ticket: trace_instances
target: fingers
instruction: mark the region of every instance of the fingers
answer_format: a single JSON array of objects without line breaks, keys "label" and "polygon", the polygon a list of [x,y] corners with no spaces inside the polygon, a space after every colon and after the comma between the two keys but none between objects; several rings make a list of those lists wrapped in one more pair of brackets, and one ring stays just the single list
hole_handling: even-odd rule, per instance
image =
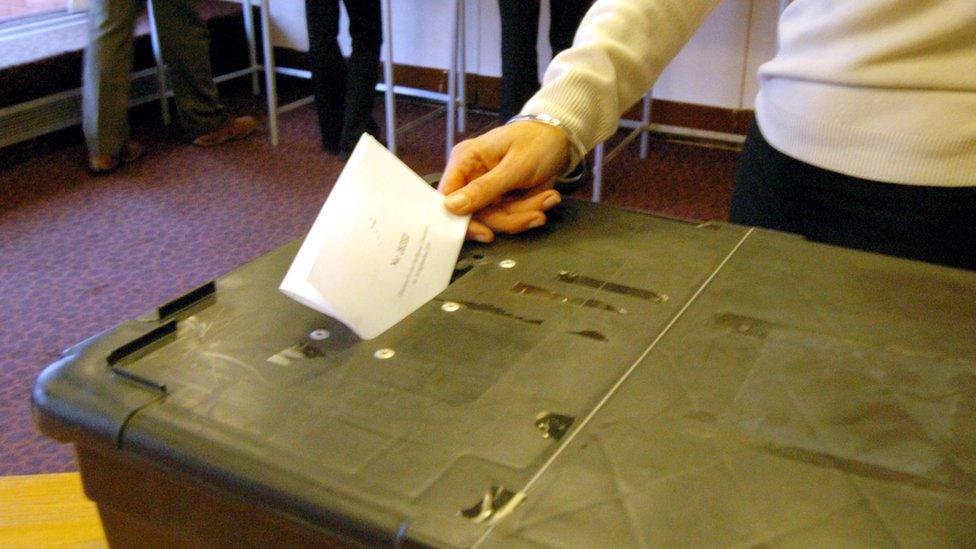
[{"label": "fingers", "polygon": [[495,233],[514,234],[542,226],[547,219],[544,213],[559,204],[561,200],[560,194],[556,191],[548,189],[543,189],[516,200],[500,203],[487,208],[475,214],[469,224],[466,236],[467,239],[490,244],[494,239]]},{"label": "fingers", "polygon": [[491,231],[506,234],[517,234],[532,229],[540,227],[546,223],[546,215],[540,211],[531,211],[511,213],[494,210],[485,210],[476,215]]},{"label": "fingers", "polygon": [[443,194],[448,195],[465,186],[467,182],[474,179],[487,171],[488,167],[484,165],[480,155],[476,151],[478,144],[470,140],[466,140],[454,146],[437,189]]},{"label": "fingers", "polygon": [[497,205],[494,209],[500,209],[510,213],[514,213],[530,211],[539,211],[544,212],[550,210],[561,202],[561,196],[559,192],[555,190],[546,188],[539,188],[519,198],[508,200]]},{"label": "fingers", "polygon": [[544,213],[559,204],[561,200],[559,193],[553,190],[542,190],[535,193],[519,199],[500,203],[484,209],[476,214],[476,218],[488,229],[497,233],[514,234],[540,227],[545,223],[547,218]]},{"label": "fingers", "polygon": [[494,239],[494,232],[489,227],[473,218],[469,223],[467,230],[466,239],[473,240],[483,243],[491,243]]},{"label": "fingers", "polygon": [[548,125],[530,122],[520,122],[495,129],[479,137],[462,142],[455,147],[448,162],[439,189],[446,195],[445,206],[454,214],[465,215],[478,211],[495,203],[507,193],[517,189],[525,189],[547,184],[555,179],[568,162],[571,145],[562,130]]}]

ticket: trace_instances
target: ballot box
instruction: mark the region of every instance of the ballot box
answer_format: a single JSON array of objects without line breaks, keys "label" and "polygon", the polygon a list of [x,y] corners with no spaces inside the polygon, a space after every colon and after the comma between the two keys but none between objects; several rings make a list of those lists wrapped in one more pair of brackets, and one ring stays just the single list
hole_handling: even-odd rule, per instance
[{"label": "ballot box", "polygon": [[38,378],[33,395],[37,426],[50,437],[75,445],[86,493],[96,503],[113,546],[286,546],[334,544],[509,547],[835,546],[839,545],[976,546],[976,273],[810,243],[791,235],[721,223],[691,223],[567,199],[542,230],[463,249],[452,282],[444,292],[375,340],[361,340],[337,322],[287,298],[276,290],[300,243],[293,242],[167,304],[70,348]]}]

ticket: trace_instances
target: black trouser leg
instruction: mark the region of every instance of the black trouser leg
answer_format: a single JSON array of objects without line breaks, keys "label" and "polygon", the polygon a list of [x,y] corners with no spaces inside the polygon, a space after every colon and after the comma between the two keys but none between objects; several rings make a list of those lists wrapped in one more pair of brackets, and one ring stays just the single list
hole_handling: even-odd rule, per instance
[{"label": "black trouser leg", "polygon": [[551,20],[549,38],[552,49],[552,57],[571,46],[576,32],[585,14],[592,3],[592,0],[552,0],[550,6]]},{"label": "black trouser leg", "polygon": [[501,105],[498,117],[503,123],[519,112],[524,104],[539,88],[538,75],[537,50],[539,11],[539,0],[498,0],[501,22],[501,49],[502,65],[501,88]]},{"label": "black trouser leg", "polygon": [[306,0],[306,13],[309,41],[309,52],[313,91],[323,147],[329,152],[338,153],[340,145],[340,139],[343,123],[344,102],[348,70],[337,40],[339,29],[339,0]]},{"label": "black trouser leg", "polygon": [[750,131],[741,159],[732,198],[730,221],[796,233],[813,241],[976,270],[976,173],[971,187],[944,187],[890,184],[852,177],[813,166],[792,158],[776,150],[766,142],[754,124]]},{"label": "black trouser leg", "polygon": [[377,128],[372,116],[376,85],[378,80],[380,51],[382,43],[382,31],[381,8],[379,0],[344,0],[350,22],[350,33],[352,41],[352,49],[345,92],[345,104],[340,148],[347,151],[353,149],[364,131],[376,132]]}]

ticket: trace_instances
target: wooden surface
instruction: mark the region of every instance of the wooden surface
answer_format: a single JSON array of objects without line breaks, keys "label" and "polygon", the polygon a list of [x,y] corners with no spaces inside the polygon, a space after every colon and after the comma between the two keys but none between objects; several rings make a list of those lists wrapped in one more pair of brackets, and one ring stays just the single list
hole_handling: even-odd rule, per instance
[{"label": "wooden surface", "polygon": [[95,504],[85,497],[78,472],[40,475],[0,477],[0,547],[107,547],[101,524]]}]

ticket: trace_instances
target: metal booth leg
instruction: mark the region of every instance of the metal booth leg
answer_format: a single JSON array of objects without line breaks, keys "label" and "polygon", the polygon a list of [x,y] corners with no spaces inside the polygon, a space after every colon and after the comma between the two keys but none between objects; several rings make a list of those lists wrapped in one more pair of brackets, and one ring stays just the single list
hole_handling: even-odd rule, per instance
[{"label": "metal booth leg", "polygon": [[256,38],[251,0],[241,0],[241,4],[243,12],[244,28],[247,42],[251,74],[252,90],[253,95],[259,95],[260,89],[258,73],[260,68],[257,62],[256,45]]},{"label": "metal booth leg", "polygon": [[455,46],[458,50],[458,95],[456,104],[458,111],[458,116],[457,131],[463,134],[466,130],[466,46],[465,0],[458,0],[457,5],[458,10],[456,16],[458,20],[458,41]]},{"label": "metal booth leg", "polygon": [[602,182],[602,174],[604,159],[605,144],[601,142],[594,148],[594,163],[592,172],[593,176],[592,185],[592,193],[591,200],[596,203],[601,202]]},{"label": "metal booth leg", "polygon": [[384,62],[383,66],[385,90],[384,92],[385,100],[386,136],[388,149],[395,155],[397,151],[396,141],[394,80],[393,69],[392,21],[392,9],[391,0],[384,0],[382,6],[383,11],[382,18],[384,53]]},{"label": "metal booth leg", "polygon": [[147,0],[147,6],[148,24],[150,33],[151,45],[156,65],[156,75],[158,99],[160,103],[161,115],[163,125],[169,125],[171,121],[167,99],[166,69],[162,53],[153,5],[153,0]]},{"label": "metal booth leg", "polygon": [[653,89],[644,94],[642,105],[641,131],[640,144],[640,149],[639,158],[644,161],[647,157],[649,152],[649,137],[651,120],[653,95]]},{"label": "metal booth leg", "polygon": [[271,40],[269,4],[268,0],[261,0],[261,24],[263,55],[263,62],[267,99],[268,121],[268,129],[272,145],[277,146],[279,142],[278,114],[276,88],[275,67]]},{"label": "metal booth leg", "polygon": [[445,163],[450,156],[451,151],[455,143],[457,124],[456,118],[457,112],[456,106],[457,90],[458,45],[459,33],[459,14],[461,0],[452,0],[453,12],[450,35],[450,48],[448,68],[448,83],[446,113]]},{"label": "metal booth leg", "polygon": [[592,191],[592,202],[600,202],[602,198],[602,179],[604,163],[610,160],[633,140],[636,135],[640,133],[640,160],[646,159],[649,151],[649,135],[651,119],[651,110],[654,91],[650,90],[642,98],[642,113],[639,127],[629,133],[626,138],[614,147],[609,153],[605,153],[605,143],[601,142],[594,148],[594,163],[592,171],[593,178]]}]

